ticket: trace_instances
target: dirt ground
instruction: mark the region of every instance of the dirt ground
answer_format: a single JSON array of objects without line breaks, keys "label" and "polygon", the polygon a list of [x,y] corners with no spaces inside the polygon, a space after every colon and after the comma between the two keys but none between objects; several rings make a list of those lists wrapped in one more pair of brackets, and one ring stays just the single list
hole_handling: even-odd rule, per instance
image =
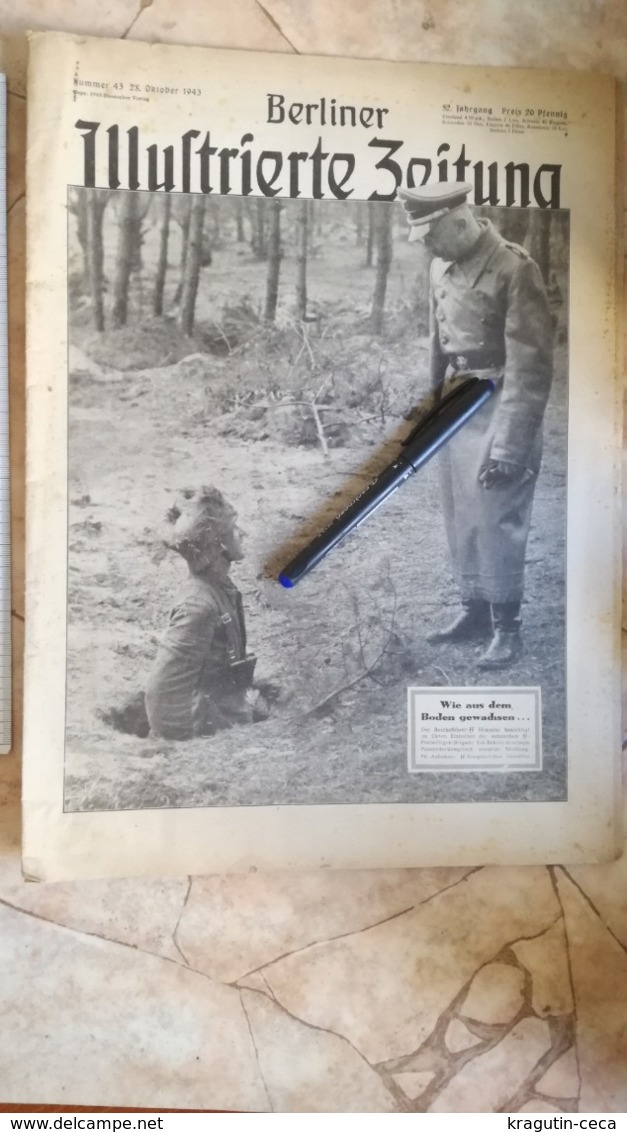
[{"label": "dirt ground", "polygon": [[[198,350],[165,364],[124,368],[124,332],[110,333],[97,350],[84,322],[74,318],[70,356],[69,625],[65,795],[68,810],[329,803],[563,799],[566,775],[564,693],[565,355],[558,350],[555,385],[545,422],[545,457],[537,488],[528,554],[524,655],[514,667],[488,680],[475,668],[477,650],[473,644],[429,646],[425,637],[458,608],[439,507],[437,466],[434,461],[293,591],[284,590],[273,579],[293,547],[333,514],[387,461],[408,427],[402,416],[425,395],[426,342],[408,333],[373,341],[365,323],[373,277],[353,248],[339,249],[311,271],[311,288],[324,272],[324,318],[311,329],[308,348],[290,320],[287,299],[280,311],[274,346],[262,328],[209,353]],[[186,565],[161,547],[165,512],[183,487],[215,483],[235,506],[246,537],[246,559],[232,570],[245,604],[249,647],[258,657],[257,674],[280,685],[280,698],[267,721],[187,742],[140,739],[111,730],[101,716],[142,686]],[[544,772],[540,773],[407,774],[407,686],[486,685],[543,685]],[[285,442],[295,414],[272,394],[307,366],[309,389],[330,381],[325,427],[343,440],[325,454],[313,434],[303,445]],[[241,264],[218,252],[200,280],[199,319],[225,329],[224,307],[242,300]],[[389,287],[390,326],[401,309],[413,268],[409,248],[396,250]],[[369,395],[367,412],[339,393],[351,383],[351,357],[355,375],[366,367],[383,392]],[[246,281],[253,308],[263,285],[264,265],[246,261]],[[247,392],[239,404],[228,390]]]}]

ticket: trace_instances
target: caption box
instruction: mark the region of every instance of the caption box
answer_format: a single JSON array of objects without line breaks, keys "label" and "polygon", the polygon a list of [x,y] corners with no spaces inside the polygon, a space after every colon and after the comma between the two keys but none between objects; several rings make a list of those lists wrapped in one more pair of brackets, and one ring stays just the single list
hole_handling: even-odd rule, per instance
[{"label": "caption box", "polygon": [[409,772],[434,771],[464,772],[489,771],[493,772],[538,771],[542,769],[542,719],[540,687],[505,687],[497,688],[471,687],[451,688],[447,687],[425,688],[409,687],[408,692],[408,768]]}]

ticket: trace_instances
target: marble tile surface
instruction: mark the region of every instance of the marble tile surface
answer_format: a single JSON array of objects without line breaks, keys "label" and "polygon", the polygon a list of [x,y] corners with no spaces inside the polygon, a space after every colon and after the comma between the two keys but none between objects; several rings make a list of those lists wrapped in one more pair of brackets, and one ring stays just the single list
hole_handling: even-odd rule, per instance
[{"label": "marble tile surface", "polygon": [[623,1111],[627,1105],[627,858],[606,866],[540,869],[457,869],[99,882],[26,886],[19,871],[20,705],[23,624],[24,228],[25,29],[33,27],[182,43],[429,61],[600,69],[624,78],[627,67],[627,13],[622,0],[514,4],[513,0],[349,0],[341,6],[331,0],[245,0],[183,4],[168,0],[109,0],[93,6],[74,0],[0,0],[0,64],[9,74],[9,210],[13,507],[13,585],[16,734],[15,753],[0,762],[0,1010],[4,1024],[0,1055],[0,1100],[7,1102],[228,1108],[249,1111],[493,1111],[553,1113]]}]

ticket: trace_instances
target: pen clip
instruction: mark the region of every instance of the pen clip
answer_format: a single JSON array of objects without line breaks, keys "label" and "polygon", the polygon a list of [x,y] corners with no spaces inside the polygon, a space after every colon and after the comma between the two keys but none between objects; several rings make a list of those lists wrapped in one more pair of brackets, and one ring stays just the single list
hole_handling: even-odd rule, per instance
[{"label": "pen clip", "polygon": [[470,375],[466,380],[457,385],[428,412],[423,417],[410,432],[406,438],[400,443],[403,447],[413,442],[423,430],[439,416],[441,412],[448,408],[462,392],[464,392],[479,379],[475,375]]}]

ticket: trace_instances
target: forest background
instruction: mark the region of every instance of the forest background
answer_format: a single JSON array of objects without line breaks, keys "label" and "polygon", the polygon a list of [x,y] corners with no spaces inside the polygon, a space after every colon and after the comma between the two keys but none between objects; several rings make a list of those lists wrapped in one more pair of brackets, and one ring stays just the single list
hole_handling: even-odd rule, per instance
[{"label": "forest background", "polygon": [[[473,652],[452,645],[433,651],[423,639],[457,602],[442,527],[435,466],[420,478],[286,600],[272,576],[285,557],[342,507],[389,458],[427,389],[428,258],[424,245],[407,243],[407,225],[401,204],[191,196],[70,189],[68,198],[70,431],[70,564],[66,802],[71,809],[282,802],[455,800],[476,797],[561,797],[564,789],[564,583],[568,213],[482,207],[505,237],[525,245],[543,271],[556,324],[556,382],[547,418],[547,445],[530,542],[526,656],[502,682],[545,685],[545,776],[454,776],[420,775],[407,782],[405,687],[477,684]],[[163,552],[163,518],[177,493],[209,481],[224,490],[248,531],[247,556],[235,579],[244,596],[250,646],[259,656],[258,668],[282,689],[272,718],[242,734],[237,727],[210,742],[169,745],[113,732],[109,714],[145,677],[184,565]],[[410,554],[397,554],[399,523]]]}]

